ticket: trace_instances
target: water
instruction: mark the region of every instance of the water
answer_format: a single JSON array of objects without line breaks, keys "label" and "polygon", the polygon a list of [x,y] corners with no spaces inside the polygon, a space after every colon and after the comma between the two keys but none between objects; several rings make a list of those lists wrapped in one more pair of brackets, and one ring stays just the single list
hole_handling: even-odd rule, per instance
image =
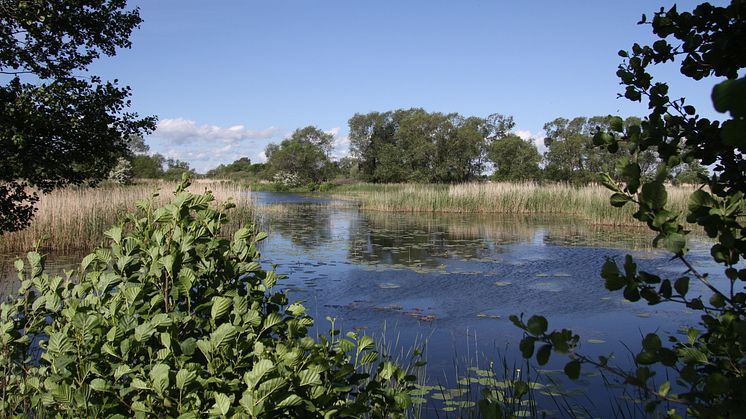
[{"label": "water", "polygon": [[[652,305],[625,302],[620,294],[606,291],[599,273],[606,257],[621,261],[627,253],[634,255],[641,270],[677,279],[686,269],[666,253],[646,247],[653,237],[647,230],[613,229],[589,226],[582,222],[552,218],[489,216],[402,214],[363,212],[345,202],[292,194],[254,193],[259,204],[264,205],[260,224],[271,234],[261,248],[265,265],[277,264],[277,271],[289,277],[277,285],[289,291],[290,301],[302,301],[316,320],[316,333],[325,333],[330,328],[326,317],[336,318],[336,327],[344,331],[356,329],[393,343],[404,350],[426,341],[427,382],[452,387],[469,366],[487,367],[490,361],[499,362],[499,356],[520,363],[517,347],[522,333],[508,321],[509,314],[544,315],[550,320],[550,329],[568,327],[582,336],[581,352],[592,355],[614,354],[616,362],[629,367],[629,353],[622,341],[633,351],[639,348],[640,337],[649,332],[677,333],[681,327],[696,323],[695,315],[680,305]],[[577,393],[597,404],[596,411],[608,411],[609,388],[596,385],[600,379],[587,375]],[[706,271],[719,272],[709,259],[706,243],[694,243],[691,258],[695,265]],[[80,255],[50,255],[51,271],[79,262]],[[547,370],[561,369],[567,359],[553,354]],[[544,406],[554,407],[547,395],[537,394]],[[13,267],[7,256],[0,259],[7,273]],[[692,282],[692,295],[707,293]],[[424,410],[425,416],[435,415],[433,410]]]}]

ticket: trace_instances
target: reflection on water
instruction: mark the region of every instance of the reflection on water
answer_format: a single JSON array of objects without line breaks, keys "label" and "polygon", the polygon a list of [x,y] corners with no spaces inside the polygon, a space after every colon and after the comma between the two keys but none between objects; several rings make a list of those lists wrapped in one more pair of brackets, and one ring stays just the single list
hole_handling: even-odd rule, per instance
[{"label": "reflection on water", "polygon": [[[550,318],[550,327],[571,327],[585,339],[582,351],[591,354],[626,353],[622,341],[635,350],[640,335],[657,329],[676,334],[681,325],[697,322],[691,313],[676,305],[650,306],[625,302],[619,294],[606,291],[598,274],[606,256],[620,260],[629,252],[637,258],[641,270],[673,276],[684,274],[685,269],[662,252],[649,247],[652,236],[646,229],[634,230],[588,226],[570,219],[461,215],[403,214],[360,212],[355,206],[322,199],[264,193],[260,197],[261,226],[271,234],[262,247],[264,262],[278,264],[278,271],[289,276],[278,285],[289,291],[290,299],[303,301],[316,319],[319,332],[329,330],[324,318],[332,315],[342,329],[360,328],[375,335],[381,332],[385,323],[398,334],[402,345],[413,344],[416,336],[427,337],[428,375],[443,380],[455,379],[453,360],[462,355],[468,338],[471,353],[494,354],[494,348],[516,348],[522,334],[506,320],[510,314],[541,314]],[[696,245],[692,257],[696,265],[717,275],[704,244]],[[51,272],[76,264],[82,255],[49,255]],[[0,256],[5,279],[12,275],[12,256]],[[561,368],[563,359],[554,356],[547,369]],[[0,293],[5,293],[14,281],[4,280]],[[596,396],[606,400],[608,395],[597,389]],[[691,293],[705,293],[694,284]]]}]

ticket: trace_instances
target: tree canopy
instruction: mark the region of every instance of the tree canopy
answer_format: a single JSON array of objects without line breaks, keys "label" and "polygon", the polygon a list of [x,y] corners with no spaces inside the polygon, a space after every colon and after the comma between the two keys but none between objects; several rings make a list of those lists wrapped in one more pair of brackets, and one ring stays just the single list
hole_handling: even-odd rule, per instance
[{"label": "tree canopy", "polygon": [[46,192],[68,184],[94,183],[106,177],[121,157],[128,154],[132,139],[154,129],[154,118],[139,118],[136,114],[128,112],[130,89],[85,73],[88,66],[102,55],[113,56],[118,48],[130,48],[130,34],[142,22],[137,9],[127,10],[125,0],[71,2],[62,0],[27,1],[17,0],[0,2],[0,143],[0,232],[17,230],[27,226],[33,215],[36,194],[28,191],[27,186]]},{"label": "tree canopy", "polygon": [[271,174],[287,174],[298,177],[301,182],[309,182],[316,183],[326,180],[329,175],[330,153],[333,139],[333,135],[325,132],[312,125],[307,127],[295,130],[290,137],[282,141],[279,145],[273,143],[268,145],[265,150],[267,161],[267,168]]},{"label": "tree canopy", "polygon": [[486,160],[486,148],[491,140],[505,136],[514,126],[512,119],[495,113],[486,118],[465,117],[455,113],[444,114],[437,112],[431,113],[419,108],[383,112],[374,112],[354,115],[349,121],[351,155],[358,160],[359,175],[365,180],[376,182],[462,182],[476,179],[484,172]]}]

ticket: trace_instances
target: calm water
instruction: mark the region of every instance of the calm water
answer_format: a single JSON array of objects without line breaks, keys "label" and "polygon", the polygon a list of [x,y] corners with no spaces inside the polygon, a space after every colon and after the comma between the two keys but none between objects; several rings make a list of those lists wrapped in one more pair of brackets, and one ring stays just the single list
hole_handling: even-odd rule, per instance
[{"label": "calm water", "polygon": [[[647,306],[644,302],[627,303],[620,294],[606,291],[599,273],[606,256],[622,260],[626,254],[633,254],[642,270],[676,278],[686,269],[663,252],[646,247],[652,238],[650,232],[601,228],[561,219],[521,218],[499,216],[440,216],[361,212],[355,207],[322,198],[288,194],[254,193],[258,203],[266,206],[260,223],[270,234],[262,249],[263,262],[277,264],[277,270],[289,277],[278,285],[289,291],[291,301],[302,301],[316,320],[318,333],[329,331],[327,316],[336,318],[336,326],[343,330],[357,329],[380,338],[385,332],[386,340],[406,349],[426,341],[427,382],[452,387],[469,366],[486,367],[501,356],[511,363],[521,361],[516,349],[522,334],[507,319],[510,314],[542,314],[550,320],[550,328],[567,327],[582,335],[582,352],[589,354],[613,354],[621,365],[629,365],[629,354],[622,342],[637,350],[641,336],[656,330],[675,334],[682,326],[697,321],[691,312],[678,305]],[[592,374],[585,377],[576,393],[578,400],[600,412],[608,412],[609,391]],[[705,271],[719,272],[709,259],[706,244],[693,243],[692,260]],[[50,255],[53,270],[76,263],[81,255]],[[554,355],[545,372],[563,367],[565,359]],[[8,273],[13,267],[8,256],[0,257],[0,264]],[[547,395],[536,394],[547,408],[555,407]],[[429,404],[424,416],[434,416],[437,405]],[[693,293],[704,292],[693,284]]]}]

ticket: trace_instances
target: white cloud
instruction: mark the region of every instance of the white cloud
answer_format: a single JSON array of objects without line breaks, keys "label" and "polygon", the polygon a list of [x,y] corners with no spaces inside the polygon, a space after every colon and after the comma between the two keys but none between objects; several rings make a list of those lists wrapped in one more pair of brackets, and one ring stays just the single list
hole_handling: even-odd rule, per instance
[{"label": "white cloud", "polygon": [[261,130],[252,130],[248,129],[243,125],[235,125],[227,128],[214,125],[205,124],[199,125],[194,121],[181,118],[165,119],[159,121],[154,136],[169,140],[175,144],[181,145],[189,142],[202,141],[222,141],[225,143],[232,143],[252,139],[267,139],[276,136],[279,130],[273,127],[271,127]]},{"label": "white cloud", "polygon": [[261,151],[258,155],[259,162],[262,163],[266,163],[267,159],[267,157],[265,151]]},{"label": "white cloud", "polygon": [[529,140],[533,141],[539,153],[543,154],[547,149],[544,143],[544,139],[546,138],[546,134],[542,131],[534,134],[529,130],[516,130],[515,133],[516,135],[525,140]]},{"label": "white cloud", "polygon": [[332,150],[331,155],[333,159],[339,159],[348,155],[349,151],[350,140],[348,135],[340,135],[341,129],[340,127],[334,127],[324,132],[333,135]]}]

